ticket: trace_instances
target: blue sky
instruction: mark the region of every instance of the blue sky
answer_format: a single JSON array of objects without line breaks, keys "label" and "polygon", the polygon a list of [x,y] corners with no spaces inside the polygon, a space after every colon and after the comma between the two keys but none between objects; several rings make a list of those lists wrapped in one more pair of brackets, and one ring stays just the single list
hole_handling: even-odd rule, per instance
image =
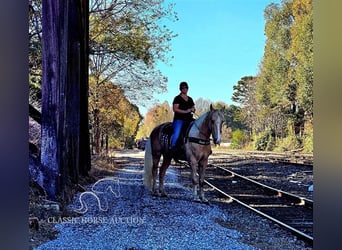
[{"label": "blue sky", "polygon": [[172,2],[176,3],[174,9],[178,14],[179,21],[166,23],[178,36],[172,40],[170,56],[175,56],[171,61],[172,67],[160,63],[159,68],[168,79],[168,92],[154,96],[162,103],[166,100],[171,104],[174,97],[179,93],[178,86],[181,81],[187,81],[189,85],[188,95],[195,100],[201,97],[215,102],[222,101],[228,104],[233,104],[232,99],[233,87],[242,77],[251,75],[255,76],[258,72],[258,68],[262,58],[265,44],[264,28],[265,22],[263,14],[265,7],[271,3],[279,3],[279,0],[165,0],[166,4]]}]

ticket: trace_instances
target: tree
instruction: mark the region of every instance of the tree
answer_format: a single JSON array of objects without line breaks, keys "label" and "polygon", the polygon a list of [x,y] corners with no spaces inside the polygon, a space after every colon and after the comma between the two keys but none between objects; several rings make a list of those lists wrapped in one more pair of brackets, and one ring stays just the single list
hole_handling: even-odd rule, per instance
[{"label": "tree", "polygon": [[310,120],[313,118],[313,9],[312,0],[293,0],[292,11],[294,18],[293,24],[291,27],[291,38],[292,42],[287,54],[287,58],[291,63],[289,74],[289,77],[292,81],[293,90],[292,103],[296,106],[295,108],[298,112],[301,108],[303,111]]},{"label": "tree", "polygon": [[142,135],[142,137],[149,137],[149,136],[151,132],[156,126],[161,124],[165,122],[171,122],[173,118],[173,111],[171,107],[167,101],[163,102],[165,103],[159,104],[158,104],[147,111],[144,121],[144,124],[142,124],[141,129],[140,135]]},{"label": "tree", "polygon": [[281,6],[272,3],[266,7],[264,16],[266,20],[265,29],[265,34],[267,37],[261,68],[258,78],[257,93],[257,99],[262,105],[271,106],[284,106],[288,105],[288,101],[286,98],[286,92],[289,82],[287,77],[290,63],[286,57],[287,50],[289,49],[291,42],[290,28],[293,21],[291,7],[291,3],[288,1],[283,1],[283,5]]},{"label": "tree", "polygon": [[41,17],[42,13],[41,0],[30,0],[29,3],[29,65],[29,103],[34,106],[40,110],[41,106],[41,92],[42,70],[42,30]]},{"label": "tree", "polygon": [[207,99],[200,98],[195,101],[196,115],[200,116],[201,115],[210,110],[210,106],[211,102],[209,99]]},{"label": "tree", "polygon": [[[255,124],[260,124],[258,132],[266,131],[268,136],[271,135],[273,140],[277,138],[285,139],[286,137],[297,138],[299,142],[303,140],[299,138],[305,135],[304,131],[306,119],[312,122],[313,114],[313,101],[312,96],[313,74],[313,36],[312,13],[312,0],[284,0],[279,4],[271,4],[266,7],[264,14],[266,22],[265,27],[266,42],[265,46],[264,55],[261,63],[256,86],[256,99],[258,107]],[[298,147],[297,143],[294,147]]]},{"label": "tree", "polygon": [[241,129],[246,129],[246,125],[243,124],[239,117],[240,117],[241,109],[240,107],[234,105],[230,105],[228,106],[227,106],[223,112],[224,112],[225,122],[226,126],[231,128],[232,130]]},{"label": "tree", "polygon": [[137,132],[139,124],[142,119],[137,106],[133,104],[123,95],[121,96],[124,98],[121,98],[117,105],[109,109],[104,113],[105,117],[104,122],[105,132],[108,139],[113,143],[110,143],[111,147],[121,148],[125,148],[133,146]]},{"label": "tree", "polygon": [[42,133],[41,162],[44,168],[37,182],[44,187],[50,198],[56,199],[59,194],[64,198],[66,186],[72,182],[77,183],[80,175],[86,175],[90,167],[90,161],[87,102],[88,80],[88,27],[88,1],[43,0],[42,4],[43,54],[42,109]]},{"label": "tree", "polygon": [[[298,107],[300,83],[296,80],[296,75],[300,67],[296,58],[300,52],[294,44],[298,43],[293,39],[297,39],[293,32],[297,21],[296,13],[298,6],[295,1],[283,0],[281,4],[269,4],[265,10],[265,16],[266,22],[265,29],[265,33],[267,37],[264,54],[256,87],[256,99],[259,104],[258,119],[264,123],[262,127],[273,130],[275,135],[279,137],[287,136],[287,127],[288,121],[291,121],[294,127],[293,131],[298,136],[303,126],[303,108]],[[306,55],[311,51],[305,51]]]},{"label": "tree", "polygon": [[[105,136],[109,129],[109,126],[119,129],[119,122],[114,118],[118,118],[113,115],[115,111],[119,114],[118,105],[123,97],[124,99],[123,91],[110,82],[103,82],[99,83],[99,79],[95,79],[92,75],[89,80],[89,111],[91,115],[92,133],[93,143],[96,155],[101,152],[101,142],[102,136]],[[106,121],[111,120],[111,123]]]},{"label": "tree", "polygon": [[246,76],[241,78],[236,85],[233,86],[233,93],[232,100],[240,104],[240,109],[236,112],[237,117],[236,118],[246,125],[250,133],[250,136],[252,136],[253,132],[258,130],[259,124],[255,121],[257,121],[257,114],[259,109],[259,105],[256,99],[256,91],[257,77],[250,76]]},{"label": "tree", "polygon": [[152,93],[160,93],[166,90],[166,82],[167,80],[155,66],[158,61],[167,63],[166,52],[170,51],[169,43],[174,36],[171,31],[164,26],[158,25],[163,18],[176,18],[172,10],[172,4],[167,8],[163,8],[162,4],[162,0],[151,1],[147,0],[133,0],[129,1],[119,0],[106,1],[96,0],[91,0],[90,5],[90,74],[101,83],[110,81],[115,83],[117,86],[125,91],[125,95],[133,102],[137,104],[145,104],[147,100],[152,99]]},{"label": "tree", "polygon": [[91,118],[92,130],[93,134],[92,135],[95,153],[100,154],[105,147],[107,153],[109,146],[120,148],[129,146],[134,142],[134,138],[137,132],[138,126],[142,118],[137,107],[129,102],[125,96],[124,91],[111,82],[104,82],[100,84],[92,77],[90,77],[89,103]]}]

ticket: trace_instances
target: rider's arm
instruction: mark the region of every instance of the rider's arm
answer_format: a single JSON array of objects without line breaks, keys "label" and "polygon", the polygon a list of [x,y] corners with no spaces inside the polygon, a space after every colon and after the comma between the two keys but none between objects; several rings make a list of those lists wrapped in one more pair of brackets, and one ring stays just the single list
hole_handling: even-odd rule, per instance
[{"label": "rider's arm", "polygon": [[196,111],[195,110],[194,105],[192,108],[185,110],[179,109],[179,104],[175,103],[174,105],[173,103],[173,111],[179,113],[184,114],[192,112]]}]

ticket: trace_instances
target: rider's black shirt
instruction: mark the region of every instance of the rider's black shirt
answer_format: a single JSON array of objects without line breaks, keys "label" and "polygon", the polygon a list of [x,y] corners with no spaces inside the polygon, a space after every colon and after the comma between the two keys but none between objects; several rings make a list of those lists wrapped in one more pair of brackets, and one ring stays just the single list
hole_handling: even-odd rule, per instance
[{"label": "rider's black shirt", "polygon": [[[191,108],[195,105],[192,98],[188,96],[188,100],[187,101],[183,99],[180,95],[178,95],[174,98],[173,103],[174,104],[179,104],[179,109],[186,110]],[[193,119],[192,113],[189,113],[183,114],[175,112],[174,115],[174,120],[192,121]]]}]

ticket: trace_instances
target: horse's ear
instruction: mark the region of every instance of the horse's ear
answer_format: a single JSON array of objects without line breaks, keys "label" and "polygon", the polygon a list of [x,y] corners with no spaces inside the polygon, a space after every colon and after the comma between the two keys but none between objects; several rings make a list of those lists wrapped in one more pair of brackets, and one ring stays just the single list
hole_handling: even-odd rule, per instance
[{"label": "horse's ear", "polygon": [[211,103],[210,105],[210,111],[211,111],[214,109]]}]

